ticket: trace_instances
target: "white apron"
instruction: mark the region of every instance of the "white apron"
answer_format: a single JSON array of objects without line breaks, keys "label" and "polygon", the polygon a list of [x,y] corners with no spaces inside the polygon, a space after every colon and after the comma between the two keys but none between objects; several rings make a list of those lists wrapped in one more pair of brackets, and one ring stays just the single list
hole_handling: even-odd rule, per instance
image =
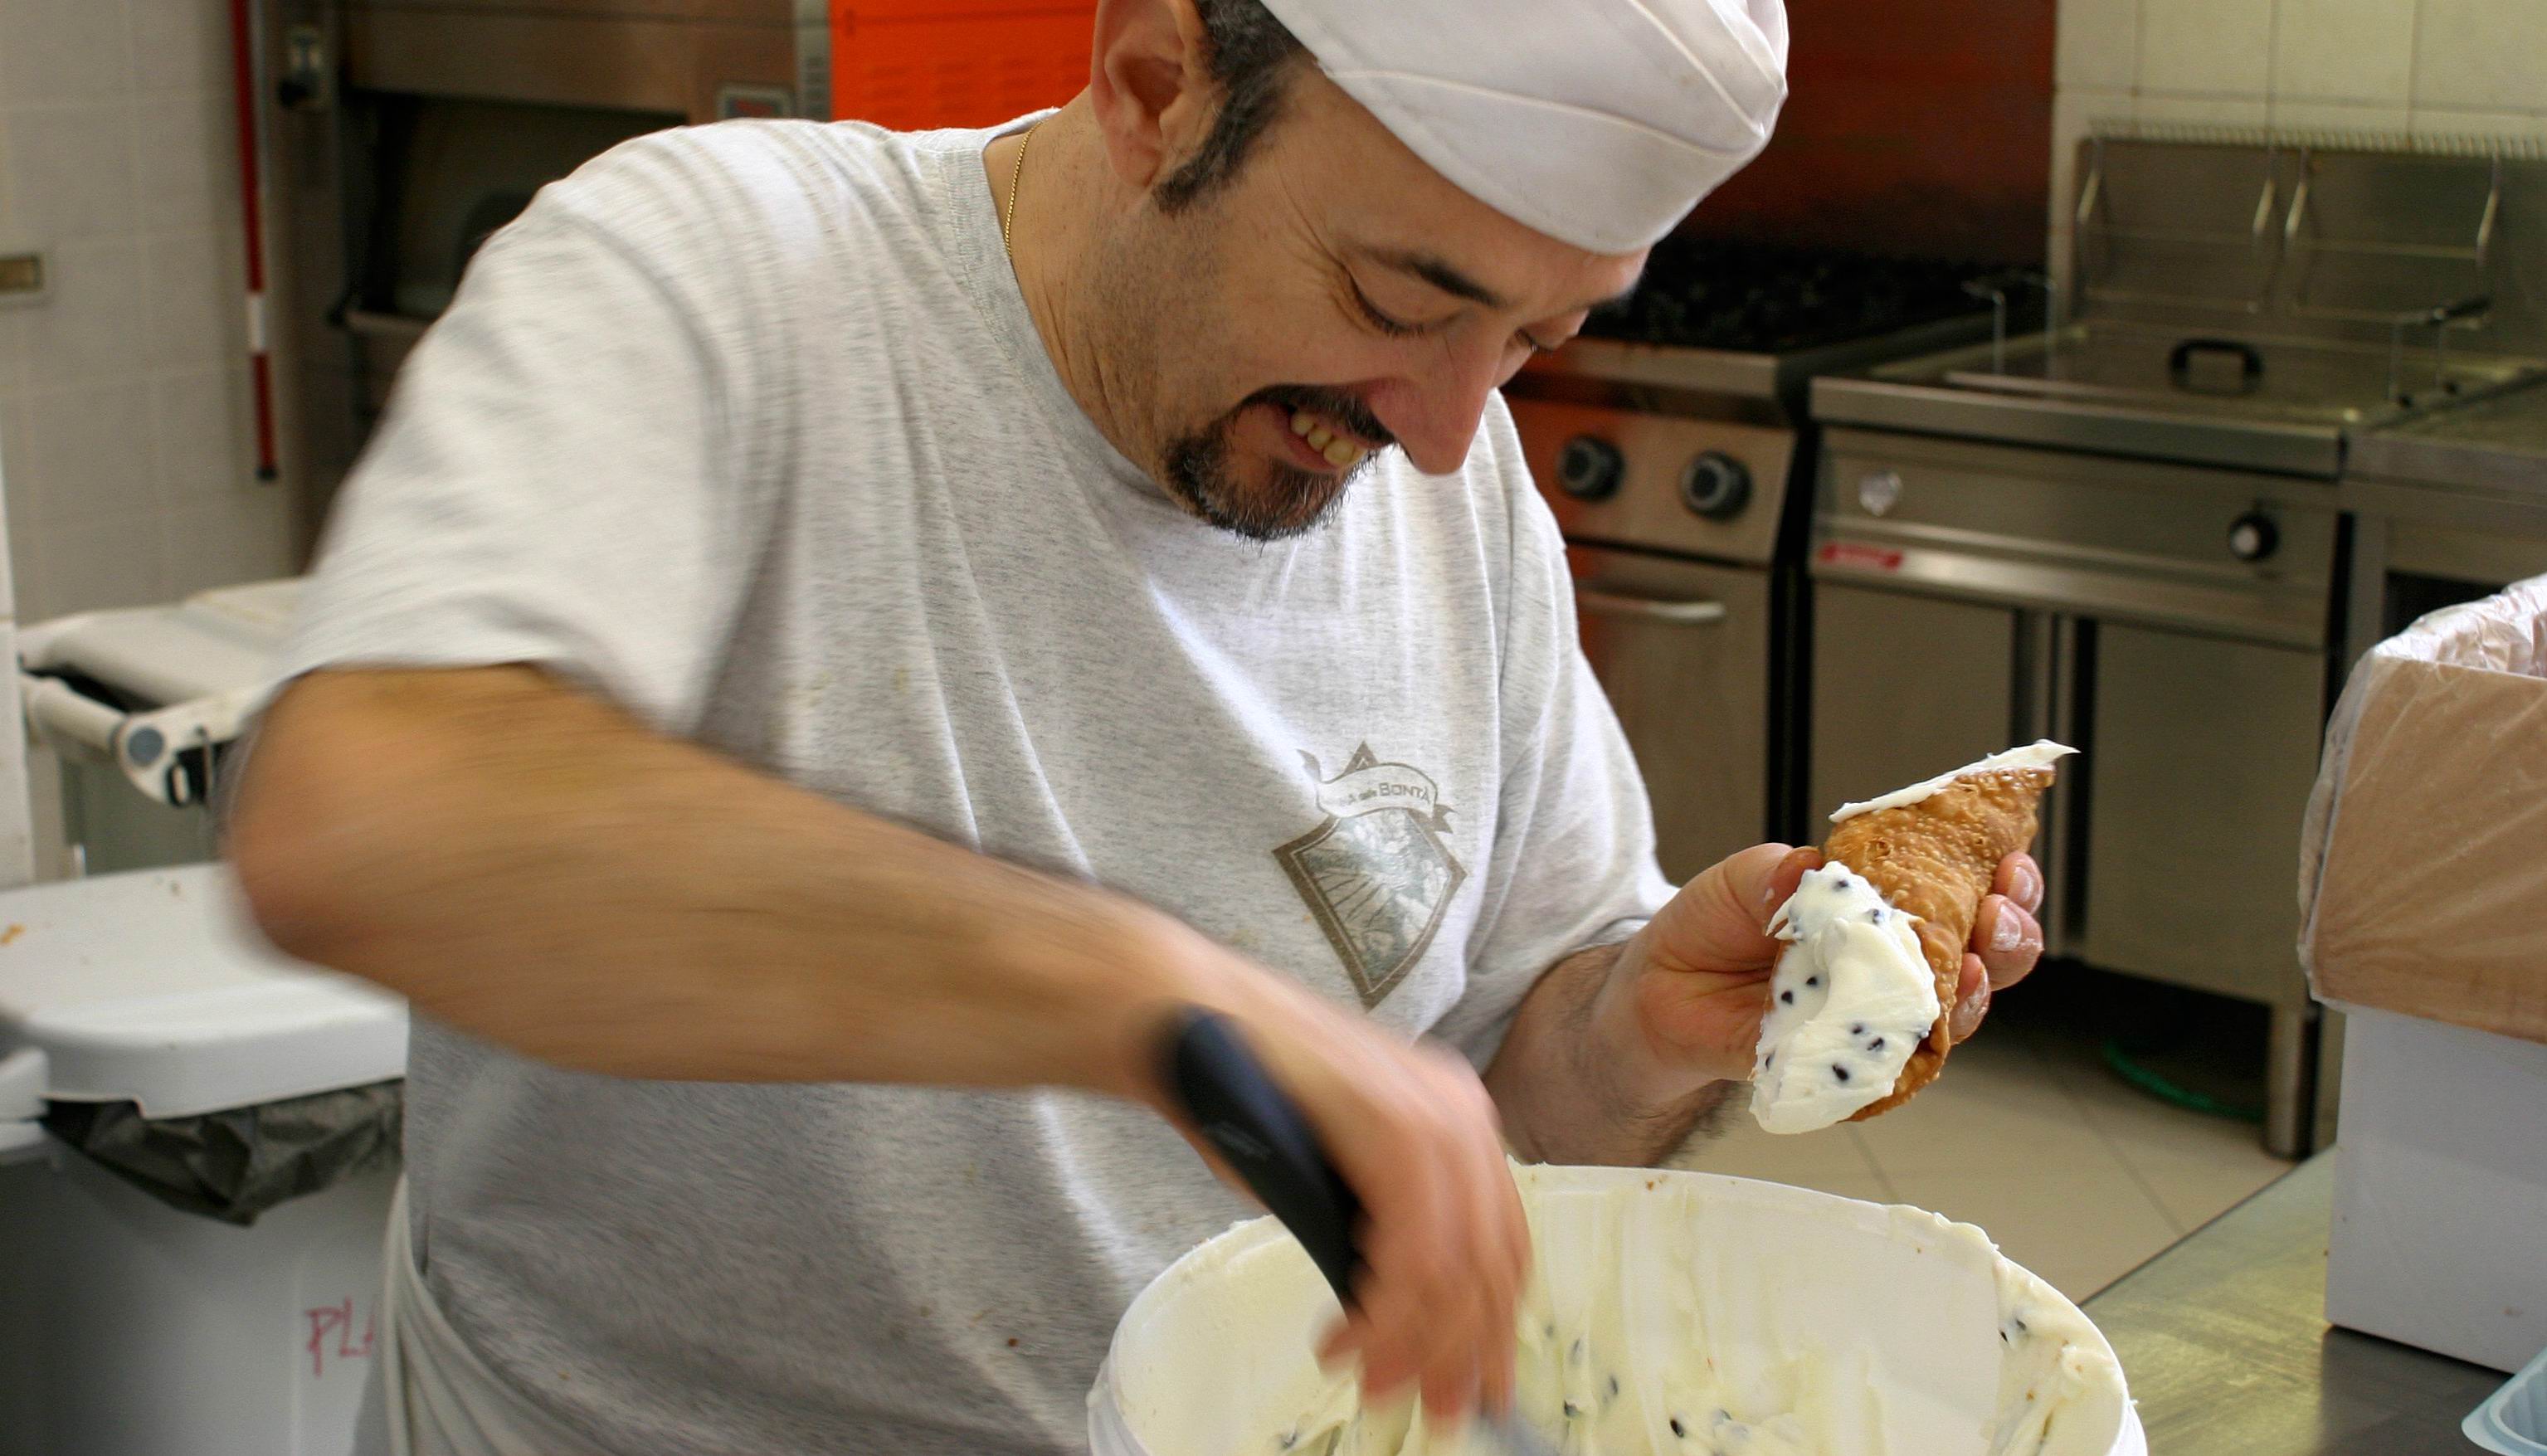
[{"label": "white apron", "polygon": [[580,1456],[595,1449],[538,1409],[489,1369],[450,1325],[428,1291],[411,1246],[405,1180],[399,1179],[384,1240],[383,1333],[356,1433],[353,1456]]}]

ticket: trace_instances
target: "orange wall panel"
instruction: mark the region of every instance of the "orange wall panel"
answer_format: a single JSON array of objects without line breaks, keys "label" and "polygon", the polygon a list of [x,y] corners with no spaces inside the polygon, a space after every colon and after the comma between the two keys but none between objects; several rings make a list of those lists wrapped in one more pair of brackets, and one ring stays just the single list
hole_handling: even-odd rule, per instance
[{"label": "orange wall panel", "polygon": [[1703,205],[1688,228],[1712,235],[1924,256],[2035,263],[2043,258],[2048,221],[2054,71],[2055,0],[1791,0],[1791,97],[1772,144],[1758,161]]},{"label": "orange wall panel", "polygon": [[1049,0],[1040,4],[1005,4],[983,0],[833,0],[831,15],[833,112],[834,119],[863,121],[898,129],[988,126],[1073,98],[1088,82],[1095,0]]}]

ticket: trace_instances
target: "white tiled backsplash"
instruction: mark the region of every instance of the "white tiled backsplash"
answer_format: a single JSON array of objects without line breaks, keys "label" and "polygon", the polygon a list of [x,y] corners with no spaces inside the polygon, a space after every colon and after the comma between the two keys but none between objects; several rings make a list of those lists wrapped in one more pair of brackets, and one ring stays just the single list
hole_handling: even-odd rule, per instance
[{"label": "white tiled backsplash", "polygon": [[2060,0],[2051,257],[2065,264],[2070,240],[2067,214],[2076,141],[2099,120],[2440,135],[2503,135],[2547,140],[2547,0]]},{"label": "white tiled backsplash", "polygon": [[0,252],[41,251],[48,268],[48,296],[32,305],[0,305],[0,481],[5,487],[21,622],[94,608],[159,602],[192,589],[282,574],[295,566],[287,487],[253,478],[253,421],[245,357],[244,271],[226,0],[0,0]]}]

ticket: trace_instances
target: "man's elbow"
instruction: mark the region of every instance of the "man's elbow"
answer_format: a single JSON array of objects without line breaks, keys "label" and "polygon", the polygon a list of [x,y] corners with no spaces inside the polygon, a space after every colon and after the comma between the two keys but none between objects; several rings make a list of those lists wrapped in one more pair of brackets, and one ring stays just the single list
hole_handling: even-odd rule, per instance
[{"label": "man's elbow", "polygon": [[272,943],[292,957],[324,965],[341,965],[353,932],[356,905],[345,886],[350,842],[357,834],[340,764],[351,745],[330,736],[306,682],[287,690],[267,712],[248,747],[246,768],[227,811],[223,845],[254,923]]}]

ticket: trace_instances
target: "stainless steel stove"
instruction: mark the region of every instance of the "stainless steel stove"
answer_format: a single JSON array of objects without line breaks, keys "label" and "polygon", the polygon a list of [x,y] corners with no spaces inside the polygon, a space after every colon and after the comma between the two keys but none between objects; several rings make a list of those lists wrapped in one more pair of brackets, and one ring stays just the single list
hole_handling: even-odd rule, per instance
[{"label": "stainless steel stove", "polygon": [[2082,144],[2066,324],[2044,332],[2004,327],[1983,341],[1816,381],[1810,405],[1824,442],[1809,532],[1812,623],[1809,798],[1855,799],[2002,743],[2048,733],[2087,750],[2046,806],[2051,951],[2116,971],[2256,1001],[2272,1009],[2265,1142],[2277,1153],[2304,1152],[2320,1131],[2311,1095],[2318,1021],[2295,954],[2297,843],[2327,709],[2344,662],[2374,636],[2343,616],[2356,526],[2338,482],[2357,437],[2539,380],[2547,353],[2547,162],[2500,154],[2440,154],[2254,138],[2105,136]]},{"label": "stainless steel stove", "polygon": [[1663,868],[1679,880],[1751,843],[1802,833],[1803,533],[1814,456],[1804,397],[1813,376],[1987,337],[2009,281],[1990,282],[1987,268],[1772,249],[1678,237],[1657,248],[1639,292],[1619,311],[1594,319],[1584,337],[1533,366],[1507,391],[1533,467],[1568,540],[1586,648],[1632,741],[1652,796]]}]

